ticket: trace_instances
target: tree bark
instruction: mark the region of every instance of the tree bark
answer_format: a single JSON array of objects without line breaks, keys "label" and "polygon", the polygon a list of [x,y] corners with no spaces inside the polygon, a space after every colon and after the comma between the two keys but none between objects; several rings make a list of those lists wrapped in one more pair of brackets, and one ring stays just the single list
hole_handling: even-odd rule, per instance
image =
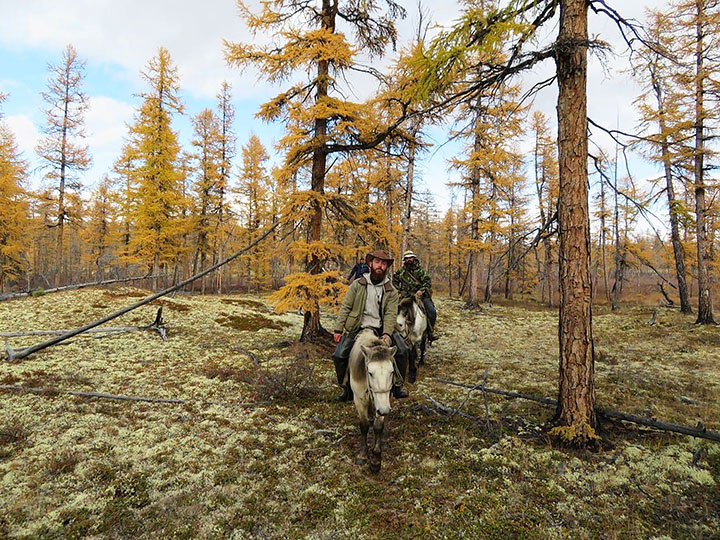
[{"label": "tree bark", "polygon": [[704,156],[705,152],[704,127],[704,118],[707,113],[704,107],[705,81],[707,75],[704,70],[704,31],[703,24],[705,16],[705,8],[703,0],[697,0],[696,27],[696,49],[695,56],[696,62],[695,85],[695,145],[694,168],[696,223],[697,268],[698,292],[698,311],[697,324],[714,324],[710,283],[708,271],[709,249],[707,235],[704,172]]},{"label": "tree bark", "polygon": [[[320,194],[324,194],[324,184],[326,171],[327,153],[326,141],[327,127],[327,118],[316,118],[314,125],[314,149],[312,157],[311,180],[311,190]],[[301,338],[303,342],[325,339],[329,334],[320,324],[320,306],[316,303],[310,311],[305,312]],[[319,60],[317,70],[317,81],[316,104],[328,96],[329,70],[329,62],[325,60]],[[309,233],[310,242],[317,242],[321,241],[322,221],[322,208],[320,202],[316,200],[312,202],[313,212],[310,222]],[[322,0],[322,9],[321,24],[323,28],[334,32],[336,11],[331,0]],[[306,271],[313,276],[322,273],[323,262],[314,252],[306,261]]]},{"label": "tree bark", "polygon": [[596,437],[594,430],[596,426],[594,381],[594,349],[592,327],[590,261],[590,236],[588,202],[587,171],[588,144],[587,139],[587,50],[588,44],[586,0],[560,0],[560,28],[556,48],[556,59],[559,90],[557,109],[558,120],[559,172],[560,185],[558,207],[560,303],[559,316],[559,392],[555,421],[564,439],[580,444]]}]

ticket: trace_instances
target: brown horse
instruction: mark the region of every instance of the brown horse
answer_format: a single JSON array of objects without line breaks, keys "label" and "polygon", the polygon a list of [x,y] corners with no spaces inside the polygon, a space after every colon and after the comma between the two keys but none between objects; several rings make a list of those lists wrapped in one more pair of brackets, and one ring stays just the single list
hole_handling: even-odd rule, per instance
[{"label": "brown horse", "polygon": [[408,380],[413,384],[416,380],[418,367],[424,364],[425,351],[426,347],[428,326],[427,317],[421,303],[414,296],[401,299],[398,307],[397,326],[399,332],[407,344],[409,349],[409,359]]},{"label": "brown horse", "polygon": [[[364,329],[358,334],[350,354],[349,363],[350,383],[353,393],[354,402],[360,422],[361,440],[360,450],[356,458],[356,464],[362,464],[368,459],[371,472],[379,472],[381,465],[381,445],[384,428],[384,417],[391,412],[390,395],[393,384],[402,384],[402,378],[393,357],[397,347],[389,347],[370,329]],[[371,422],[374,430],[374,446],[369,454],[368,449],[368,433]]]}]

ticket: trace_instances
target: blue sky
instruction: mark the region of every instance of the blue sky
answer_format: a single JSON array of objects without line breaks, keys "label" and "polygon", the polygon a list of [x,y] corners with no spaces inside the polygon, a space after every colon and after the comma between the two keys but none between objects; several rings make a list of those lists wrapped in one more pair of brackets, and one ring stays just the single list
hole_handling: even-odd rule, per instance
[{"label": "blue sky", "polygon": [[[71,42],[87,63],[84,89],[92,103],[87,116],[88,141],[95,165],[84,177],[83,183],[90,188],[108,171],[117,156],[139,100],[135,95],[145,89],[139,73],[162,45],[167,48],[178,67],[186,115],[176,119],[175,125],[186,148],[192,132],[190,118],[206,107],[215,108],[215,95],[224,79],[232,84],[236,112],[235,127],[239,145],[245,144],[251,133],[257,134],[277,161],[273,144],[282,133],[281,125],[265,125],[253,117],[260,104],[280,89],[258,80],[253,72],[242,74],[224,64],[222,40],[262,42],[267,36],[252,36],[243,25],[233,0],[208,0],[201,2],[186,0],[28,0],[0,0],[0,91],[11,95],[2,108],[6,121],[15,134],[25,158],[37,165],[34,148],[43,124],[43,102],[39,94],[47,87],[47,63],[60,63],[63,48]],[[611,58],[609,70],[604,70],[596,60],[591,60],[589,90],[590,116],[614,128],[616,116],[621,119],[621,127],[631,129],[635,120],[631,103],[638,91],[626,76],[614,71],[625,67],[623,58]],[[429,139],[436,144],[418,165],[418,183],[430,189],[441,211],[450,205],[451,194],[445,183],[457,180],[457,172],[449,169],[447,160],[462,150],[459,142],[447,143],[449,126],[437,126],[429,130]],[[458,16],[459,8],[454,3],[434,0],[423,3],[432,20],[447,26]],[[593,15],[590,29],[612,43],[620,44],[614,23]],[[537,96],[533,105],[553,117],[556,97],[555,89],[548,89]],[[399,25],[401,46],[412,38],[415,3],[403,2],[409,13],[408,19]],[[661,6],[660,0],[634,0],[623,8],[627,17],[641,18],[644,5]],[[357,100],[367,96],[373,89],[366,81],[350,79]],[[655,174],[647,165],[638,160],[634,162],[635,174],[642,177]],[[600,143],[610,150],[613,144],[601,138]],[[38,182],[40,174],[35,172],[32,182]],[[552,70],[552,63],[542,69]]]}]

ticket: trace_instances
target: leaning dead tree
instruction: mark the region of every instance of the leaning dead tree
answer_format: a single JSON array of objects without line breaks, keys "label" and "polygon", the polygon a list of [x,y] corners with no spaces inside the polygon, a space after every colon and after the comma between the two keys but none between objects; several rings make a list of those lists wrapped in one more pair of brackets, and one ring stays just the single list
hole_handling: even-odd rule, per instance
[{"label": "leaning dead tree", "polygon": [[[132,332],[149,331],[156,332],[164,341],[166,338],[166,332],[162,315],[162,305],[158,310],[154,321],[150,324],[143,326],[107,327],[89,329],[84,333],[96,333],[100,334],[99,338]],[[21,337],[37,335],[62,335],[72,330],[36,330],[34,331],[27,331],[5,332],[0,333],[0,337],[4,338]]]},{"label": "leaning dead tree", "polygon": [[41,350],[60,343],[110,321],[172,292],[178,290],[195,281],[202,278],[235,259],[255,246],[270,235],[282,222],[278,221],[270,227],[254,241],[242,249],[205,270],[173,286],[151,295],[133,304],[100,319],[79,328],[71,330],[49,340],[17,351],[7,346],[5,352],[7,361],[13,361],[21,359]]},{"label": "leaning dead tree", "polygon": [[164,277],[164,275],[147,275],[141,276],[107,280],[62,286],[49,289],[41,289],[30,291],[31,290],[0,295],[0,301],[2,301],[36,295],[44,295],[64,291],[96,286],[137,281],[145,279],[151,279],[160,277]]},{"label": "leaning dead tree", "polygon": [[[695,428],[671,423],[651,418],[645,418],[613,410],[595,408],[595,413],[600,416],[633,423],[665,431],[673,432],[714,441],[720,443],[720,433],[709,431],[700,423]],[[557,407],[557,401],[550,398],[540,397],[527,394],[486,387],[484,383],[469,384],[433,377],[432,380],[448,385],[480,391],[516,399],[525,399],[548,406]]]}]

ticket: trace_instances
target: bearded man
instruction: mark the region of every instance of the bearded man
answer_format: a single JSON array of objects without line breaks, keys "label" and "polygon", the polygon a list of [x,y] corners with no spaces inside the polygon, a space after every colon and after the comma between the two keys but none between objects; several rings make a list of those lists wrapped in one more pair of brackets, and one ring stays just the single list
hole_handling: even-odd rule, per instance
[{"label": "bearded man", "polygon": [[[335,367],[338,383],[343,389],[341,394],[334,399],[338,401],[352,401],[352,391],[346,378],[350,352],[358,333],[365,328],[370,328],[389,346],[396,345],[395,361],[403,377],[407,368],[408,348],[400,334],[395,330],[398,308],[398,292],[387,276],[388,269],[395,262],[385,250],[377,250],[367,255],[366,260],[370,270],[351,284],[344,298],[334,330],[334,341],[337,345],[332,357]],[[402,390],[402,386],[393,386],[393,394],[394,398],[404,398],[409,395]]]}]

